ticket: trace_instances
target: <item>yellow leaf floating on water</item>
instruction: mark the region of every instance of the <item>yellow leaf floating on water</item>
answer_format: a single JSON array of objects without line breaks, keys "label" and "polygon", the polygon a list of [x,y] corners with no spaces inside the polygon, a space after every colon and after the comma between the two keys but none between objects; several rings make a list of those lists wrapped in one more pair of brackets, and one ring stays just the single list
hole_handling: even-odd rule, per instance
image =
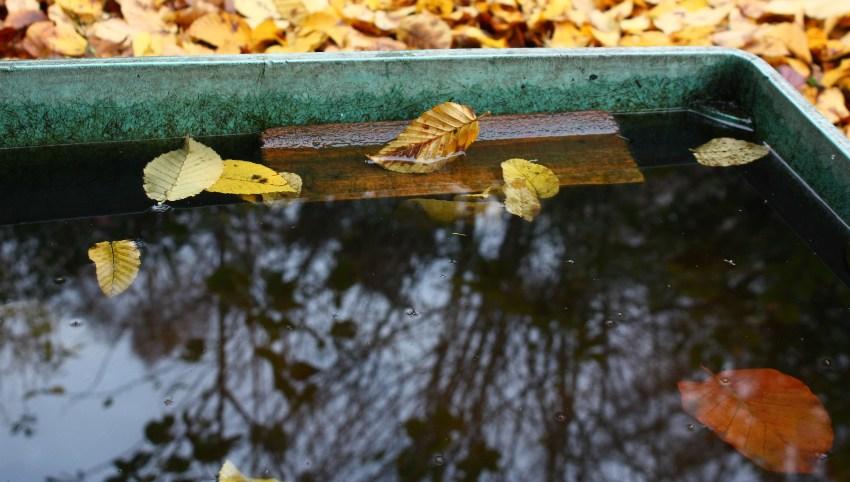
[{"label": "yellow leaf floating on water", "polygon": [[212,186],[221,176],[224,165],[219,155],[212,149],[192,139],[187,137],[184,147],[161,155],[148,163],[144,169],[144,189],[148,197],[160,202],[178,200],[193,196]]},{"label": "yellow leaf floating on water", "polygon": [[438,170],[464,153],[466,148],[477,138],[479,130],[478,118],[471,108],[454,102],[446,102],[436,106],[416,119],[395,139],[374,155],[368,156],[372,161],[388,170],[404,173],[426,173]]},{"label": "yellow leaf floating on water", "polygon": [[533,188],[529,182],[524,178],[516,178],[509,182],[506,182],[504,189],[505,199],[505,209],[510,213],[519,216],[530,223],[539,213],[541,209],[540,201]]},{"label": "yellow leaf floating on water", "polygon": [[515,158],[501,162],[502,174],[504,181],[505,207],[508,212],[521,217],[530,223],[539,213],[541,208],[540,199],[553,197],[559,192],[560,182],[557,176],[547,167],[524,159]]},{"label": "yellow leaf floating on water", "polygon": [[746,164],[765,157],[769,152],[768,148],[764,146],[732,138],[716,138],[692,150],[695,157],[700,164],[711,167],[721,167],[734,166]]},{"label": "yellow leaf floating on water", "polygon": [[287,192],[296,192],[295,188],[289,185],[286,179],[272,169],[260,164],[238,160],[225,160],[222,174],[215,183],[206,189],[208,191],[229,194],[261,194]]},{"label": "yellow leaf floating on water", "polygon": [[403,205],[420,209],[431,219],[439,223],[451,223],[457,220],[473,218],[477,215],[482,214],[487,210],[489,203],[485,201],[470,202],[468,201],[456,201],[433,199],[418,198],[404,201]]},{"label": "yellow leaf floating on water", "polygon": [[506,184],[510,184],[513,180],[521,178],[527,180],[529,184],[539,198],[543,199],[553,197],[559,192],[560,182],[557,176],[547,167],[540,164],[523,159],[517,158],[513,158],[505,161],[501,163],[503,178]]},{"label": "yellow leaf floating on water", "polygon": [[239,471],[231,461],[226,460],[220,470],[218,476],[218,482],[280,482],[276,479],[262,478],[251,478],[246,476]]},{"label": "yellow leaf floating on water", "polygon": [[88,249],[88,256],[95,264],[98,283],[104,294],[109,297],[115,296],[125,291],[134,281],[138,273],[140,265],[140,252],[137,242],[130,240],[122,240],[120,241],[106,241],[97,243]]},{"label": "yellow leaf floating on water", "polygon": [[275,205],[282,201],[287,201],[296,198],[300,195],[302,187],[302,180],[300,176],[294,173],[284,172],[276,173],[285,180],[287,184],[291,187],[292,191],[275,192],[260,194],[243,194],[239,196],[244,200],[253,203],[257,203],[261,202],[267,205]]}]

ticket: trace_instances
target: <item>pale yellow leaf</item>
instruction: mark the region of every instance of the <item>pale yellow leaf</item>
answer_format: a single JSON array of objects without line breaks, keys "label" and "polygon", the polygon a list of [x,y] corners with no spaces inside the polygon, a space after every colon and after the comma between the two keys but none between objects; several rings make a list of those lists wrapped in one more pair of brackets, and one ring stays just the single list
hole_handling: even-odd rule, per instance
[{"label": "pale yellow leaf", "polygon": [[823,20],[833,18],[842,17],[850,14],[850,0],[809,0],[805,2],[804,9],[806,16],[814,19]]},{"label": "pale yellow leaf", "polygon": [[578,47],[585,47],[590,43],[591,37],[585,34],[580,30],[571,22],[560,22],[555,24],[555,27],[553,35],[549,42],[549,47],[559,47],[563,48]]},{"label": "pale yellow leaf", "polygon": [[220,470],[218,476],[218,482],[278,482],[277,479],[259,478],[251,478],[246,476],[239,471],[231,461],[226,460]]},{"label": "pale yellow leaf", "polygon": [[56,2],[61,8],[79,18],[80,20],[88,23],[97,20],[103,13],[103,0],[56,0]]},{"label": "pale yellow leaf", "polygon": [[692,150],[694,156],[701,165],[712,167],[722,167],[743,165],[765,157],[769,153],[769,149],[765,146],[731,138],[716,138]]},{"label": "pale yellow leaf", "polygon": [[141,254],[137,242],[130,240],[122,240],[120,241],[105,241],[97,243],[88,249],[88,257],[95,265],[98,283],[103,293],[110,298],[125,291],[134,281],[139,271]]},{"label": "pale yellow leaf", "polygon": [[204,15],[192,23],[186,33],[194,39],[215,46],[218,52],[225,53],[239,53],[251,45],[251,30],[246,21],[237,15],[226,12],[213,12]]},{"label": "pale yellow leaf", "polygon": [[245,17],[248,25],[253,29],[269,18],[273,19],[278,17],[276,8],[272,0],[233,0],[234,7],[238,13]]},{"label": "pale yellow leaf", "polygon": [[820,83],[826,87],[832,87],[840,80],[847,77],[850,77],[850,59],[843,59],[838,67],[828,71],[824,74]]},{"label": "pale yellow leaf", "polygon": [[294,192],[295,190],[283,177],[273,170],[261,164],[238,160],[223,160],[224,167],[218,180],[211,186],[206,191],[230,194],[261,194],[283,192]]},{"label": "pale yellow leaf", "polygon": [[288,201],[300,196],[302,185],[302,181],[301,177],[294,173],[284,172],[279,172],[279,174],[294,191],[288,192],[276,192],[261,194],[245,194],[239,196],[244,200],[253,203],[263,203],[267,205],[275,205],[283,201]]},{"label": "pale yellow leaf", "polygon": [[505,209],[510,213],[519,216],[530,223],[539,213],[541,209],[540,200],[526,179],[522,178],[517,178],[505,184],[504,191],[505,197]]},{"label": "pale yellow leaf", "polygon": [[639,16],[622,20],[620,22],[620,28],[625,32],[635,34],[641,33],[649,29],[651,25],[651,21],[647,15],[639,15]]},{"label": "pale yellow leaf", "polygon": [[168,152],[159,156],[146,165],[144,169],[144,189],[148,197],[160,202],[178,200],[193,196],[212,186],[220,177],[224,167],[220,156],[212,149],[192,139],[187,137],[183,148]]},{"label": "pale yellow leaf", "polygon": [[466,106],[451,102],[445,102],[434,107],[413,121],[407,127],[398,137],[389,143],[375,155],[368,156],[372,161],[388,170],[406,173],[425,173],[435,171],[463,154],[468,146],[477,138],[479,130],[478,118],[472,109]]},{"label": "pale yellow leaf", "polygon": [[502,175],[506,185],[517,179],[522,179],[526,180],[537,196],[542,199],[553,197],[559,192],[560,182],[557,176],[547,167],[543,165],[523,159],[515,158],[501,162]]}]

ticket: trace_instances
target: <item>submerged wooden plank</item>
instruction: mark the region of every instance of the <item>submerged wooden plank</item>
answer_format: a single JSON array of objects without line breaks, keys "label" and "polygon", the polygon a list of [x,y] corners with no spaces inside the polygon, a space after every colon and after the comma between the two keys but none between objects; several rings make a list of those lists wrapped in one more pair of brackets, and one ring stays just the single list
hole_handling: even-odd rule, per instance
[{"label": "submerged wooden plank", "polygon": [[479,140],[469,148],[467,154],[443,170],[428,174],[403,174],[388,171],[366,162],[366,155],[376,152],[382,145],[395,137],[409,122],[387,122],[296,126],[270,129],[263,133],[263,158],[273,169],[298,173],[303,179],[303,197],[309,200],[332,199],[354,199],[377,197],[417,196],[481,191],[501,180],[501,161],[516,157],[536,160],[552,169],[564,185],[580,185],[643,182],[643,177],[634,161],[613,117],[600,111],[574,113],[495,116],[482,118]]}]

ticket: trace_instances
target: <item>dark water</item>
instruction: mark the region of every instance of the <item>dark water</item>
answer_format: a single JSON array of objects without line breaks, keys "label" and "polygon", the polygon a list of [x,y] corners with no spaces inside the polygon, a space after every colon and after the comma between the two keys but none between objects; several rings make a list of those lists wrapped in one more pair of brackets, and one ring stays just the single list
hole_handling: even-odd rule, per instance
[{"label": "dark water", "polygon": [[[70,147],[60,152],[76,160],[78,185],[67,187],[60,166],[38,158],[30,169],[3,153],[3,220],[34,221],[0,227],[0,480],[212,481],[225,456],[249,473],[291,481],[850,481],[850,298],[844,254],[847,236],[838,223],[800,188],[776,157],[743,168],[711,169],[695,165],[686,151],[725,130],[682,115],[623,119],[646,182],[642,184],[564,187],[532,224],[507,214],[497,206],[476,218],[445,226],[400,209],[401,199],[298,203],[276,208],[242,203],[46,222],[37,219],[136,210],[140,167],[129,174],[104,154],[117,148]],[[836,444],[815,475],[787,476],[763,471],[681,410],[677,381],[703,379],[702,365],[710,369],[773,368],[801,379],[820,398],[832,418]],[[86,251],[94,242],[129,238],[145,242],[140,276],[126,293],[110,300],[100,293]],[[20,197],[28,188],[52,184],[33,199]],[[120,162],[142,167],[148,154]]]}]

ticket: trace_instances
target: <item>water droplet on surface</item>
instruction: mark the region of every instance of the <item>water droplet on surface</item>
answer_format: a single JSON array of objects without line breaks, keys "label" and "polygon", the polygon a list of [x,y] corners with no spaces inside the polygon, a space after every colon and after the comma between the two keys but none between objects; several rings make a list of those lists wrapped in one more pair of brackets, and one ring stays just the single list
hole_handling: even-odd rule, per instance
[{"label": "water droplet on surface", "polygon": [[58,285],[64,284],[66,281],[66,279],[65,278],[61,276],[58,276],[54,278],[54,283]]},{"label": "water droplet on surface", "polygon": [[696,426],[693,424],[688,424],[687,427],[688,431],[694,432],[695,430],[696,432]]},{"label": "water droplet on surface", "polygon": [[720,381],[720,383],[724,385],[728,385],[730,383],[730,379],[726,377],[721,377],[719,381]]},{"label": "water droplet on surface", "polygon": [[153,205],[150,209],[151,211],[157,213],[164,213],[169,211],[172,209],[170,205],[162,203],[157,203],[159,204]]},{"label": "water droplet on surface", "polygon": [[433,464],[437,466],[441,466],[444,465],[445,461],[444,457],[442,455],[438,454],[433,457]]},{"label": "water droplet on surface", "polygon": [[555,414],[555,418],[557,422],[562,423],[566,422],[567,417],[566,416],[563,412],[558,412]]}]

